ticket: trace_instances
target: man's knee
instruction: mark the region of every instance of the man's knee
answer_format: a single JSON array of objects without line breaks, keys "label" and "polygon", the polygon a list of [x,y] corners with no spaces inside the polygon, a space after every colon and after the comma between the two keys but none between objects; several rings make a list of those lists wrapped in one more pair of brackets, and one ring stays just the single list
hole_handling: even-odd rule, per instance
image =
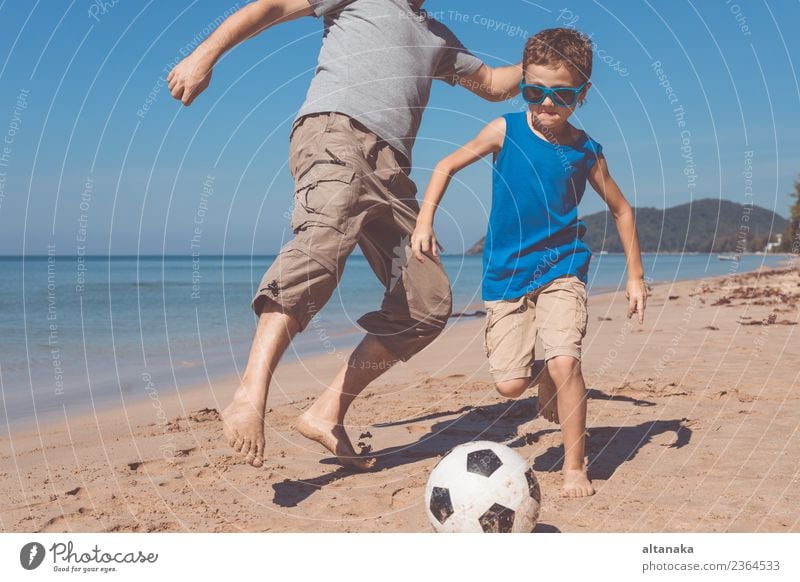
[{"label": "man's knee", "polygon": [[506,398],[515,399],[521,396],[529,386],[530,382],[530,378],[518,378],[499,382],[498,381],[495,385],[497,392]]},{"label": "man's knee", "polygon": [[437,336],[444,330],[452,314],[452,294],[448,283],[446,288],[443,292],[443,296],[432,311],[430,318],[425,318],[430,320],[430,323]]},{"label": "man's knee", "polygon": [[422,265],[413,258],[409,258],[409,264],[403,273],[402,288],[398,287],[395,291],[397,300],[405,304],[409,314],[419,325],[432,331],[437,335],[443,330],[452,314],[453,301],[449,279],[441,264],[429,258]]}]

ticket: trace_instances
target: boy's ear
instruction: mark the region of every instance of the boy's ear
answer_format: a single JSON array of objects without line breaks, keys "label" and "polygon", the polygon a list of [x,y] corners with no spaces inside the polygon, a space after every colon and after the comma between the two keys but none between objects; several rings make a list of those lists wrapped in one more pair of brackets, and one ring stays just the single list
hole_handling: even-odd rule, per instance
[{"label": "boy's ear", "polygon": [[586,98],[587,93],[591,86],[591,82],[586,81],[588,82],[587,83],[583,90],[581,92],[578,97],[578,105],[582,107],[584,103]]}]

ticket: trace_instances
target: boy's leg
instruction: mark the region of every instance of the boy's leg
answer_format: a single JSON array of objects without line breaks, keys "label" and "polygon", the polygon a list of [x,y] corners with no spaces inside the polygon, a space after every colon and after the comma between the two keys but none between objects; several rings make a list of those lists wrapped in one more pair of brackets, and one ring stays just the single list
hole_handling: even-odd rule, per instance
[{"label": "boy's leg", "polygon": [[[533,375],[530,384],[532,386],[538,385],[537,398],[537,414],[551,422],[558,423],[559,421],[557,402],[557,389],[544,360],[535,360],[533,367]],[[537,351],[541,354],[544,351]]]},{"label": "boy's leg", "polygon": [[359,245],[373,270],[386,289],[381,309],[362,316],[358,322],[368,333],[343,366],[332,383],[298,421],[297,428],[306,436],[318,441],[339,457],[342,462],[360,468],[372,467],[373,459],[357,458],[344,428],[344,419],[349,407],[364,388],[399,361],[406,361],[434,340],[444,328],[451,313],[451,296],[448,278],[440,262],[432,257],[421,263],[410,257],[410,236],[415,224],[418,208],[414,196],[416,189],[412,181],[405,174],[399,175],[400,169],[385,149],[381,149],[375,157],[377,161],[371,186],[376,216],[361,226]]},{"label": "boy's leg", "polygon": [[485,301],[487,313],[484,345],[497,391],[506,398],[518,398],[529,388],[538,385],[537,402],[537,414],[553,422],[558,422],[556,389],[544,360],[534,360],[535,353],[544,353],[537,334],[535,303],[526,296],[508,301]]},{"label": "boy's leg", "polygon": [[536,294],[537,326],[544,346],[548,372],[557,393],[557,411],[560,422],[564,444],[564,484],[562,495],[570,497],[590,496],[594,491],[588,478],[585,457],[586,409],[586,390],[581,370],[581,342],[586,332],[587,318],[585,285],[575,277],[566,277],[557,279],[540,290]]},{"label": "boy's leg", "polygon": [[557,406],[564,446],[564,461],[563,465],[564,483],[562,491],[563,496],[572,497],[581,497],[593,494],[594,490],[588,478],[585,456],[585,443],[587,410],[586,391],[579,361],[571,356],[555,356],[547,361],[549,372],[557,388]]},{"label": "boy's leg", "polygon": [[515,299],[486,301],[485,306],[487,311],[485,329],[484,346],[489,362],[489,366],[497,391],[506,398],[519,398],[526,390],[540,379],[541,367],[536,368],[534,360],[534,347],[537,337],[534,305],[526,295]]}]

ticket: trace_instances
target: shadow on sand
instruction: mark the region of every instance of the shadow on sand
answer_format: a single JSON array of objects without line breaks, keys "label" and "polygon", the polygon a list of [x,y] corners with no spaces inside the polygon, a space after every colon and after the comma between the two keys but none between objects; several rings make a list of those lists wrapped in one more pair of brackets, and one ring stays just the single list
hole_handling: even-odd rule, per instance
[{"label": "shadow on sand", "polygon": [[[456,446],[478,440],[486,440],[504,443],[513,448],[537,442],[543,435],[560,431],[557,427],[542,430],[518,437],[518,429],[536,417],[536,397],[529,398],[477,407],[467,406],[457,410],[431,414],[389,423],[377,424],[376,428],[408,425],[439,418],[454,417],[434,423],[428,431],[414,442],[374,451],[370,455],[378,460],[373,471],[382,471],[443,455]],[[608,479],[622,463],[635,457],[639,450],[650,442],[654,436],[667,432],[676,432],[676,441],[669,446],[676,448],[684,447],[691,439],[691,430],[683,424],[685,419],[652,421],[625,427],[591,427],[587,450],[590,460],[590,477],[597,479]],[[336,471],[308,479],[288,479],[272,485],[275,492],[274,503],[282,507],[294,507],[323,487],[354,473],[351,469],[340,467]],[[563,446],[549,448],[535,459],[533,466],[537,472],[559,471],[563,462]],[[631,403],[635,406],[654,407],[655,403],[626,396],[610,395],[594,389],[588,389],[589,399]],[[323,459],[322,464],[334,463],[336,459]]]}]

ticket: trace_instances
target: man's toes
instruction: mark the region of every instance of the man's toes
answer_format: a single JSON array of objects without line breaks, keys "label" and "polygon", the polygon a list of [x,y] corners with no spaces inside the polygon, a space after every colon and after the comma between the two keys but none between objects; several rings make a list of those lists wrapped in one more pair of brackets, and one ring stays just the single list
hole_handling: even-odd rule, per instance
[{"label": "man's toes", "polygon": [[352,465],[356,467],[357,469],[362,470],[368,470],[375,466],[375,459],[356,459],[352,461]]},{"label": "man's toes", "polygon": [[246,456],[246,462],[254,467],[258,467],[262,466],[263,462],[263,450],[264,446],[263,441],[258,441],[254,442],[251,442],[248,454]]},{"label": "man's toes", "polygon": [[251,449],[251,441],[249,438],[245,438],[240,450],[240,454],[246,457],[250,455],[249,454]]},{"label": "man's toes", "polygon": [[259,440],[256,444],[256,446],[251,449],[252,456],[253,458],[251,463],[254,467],[258,467],[262,466],[263,462],[263,455],[265,444],[263,440]]},{"label": "man's toes", "polygon": [[240,452],[245,440],[244,438],[240,436],[236,440],[233,445],[233,447],[236,452]]}]

